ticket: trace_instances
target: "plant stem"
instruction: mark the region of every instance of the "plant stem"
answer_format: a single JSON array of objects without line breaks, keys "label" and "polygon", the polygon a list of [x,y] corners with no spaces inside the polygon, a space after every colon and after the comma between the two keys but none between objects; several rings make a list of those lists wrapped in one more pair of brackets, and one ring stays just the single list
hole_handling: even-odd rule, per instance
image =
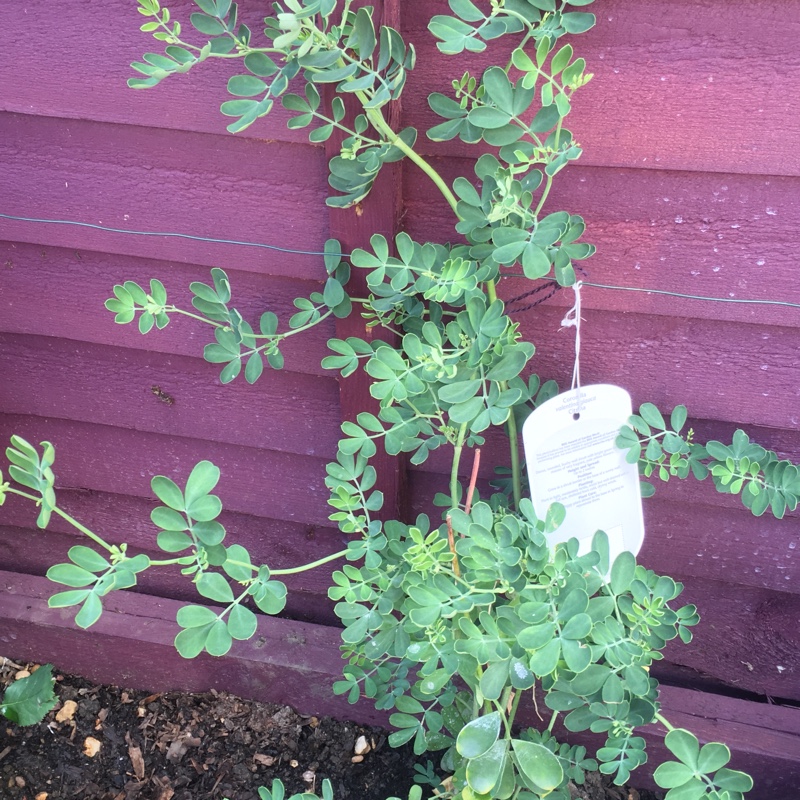
[{"label": "plant stem", "polygon": [[451,470],[450,486],[451,500],[452,507],[458,507],[458,470],[464,442],[466,435],[467,424],[463,423],[459,431],[457,441],[454,447],[454,452]]},{"label": "plant stem", "polygon": [[[101,537],[94,533],[58,507],[54,507],[52,511],[60,516],[66,521],[96,543],[108,551],[112,551],[113,547],[105,542]],[[9,486],[4,486],[4,493],[11,493],[30,500],[40,505],[42,500],[36,496]]]},{"label": "plant stem", "polygon": [[270,571],[270,576],[279,575],[284,575],[295,574],[310,570],[346,556],[349,551],[345,549],[336,553],[329,555],[318,560],[298,567],[275,570]]},{"label": "plant stem", "polygon": [[512,474],[512,483],[514,506],[518,512],[522,498],[521,481],[521,469],[519,452],[518,433],[516,420],[513,407],[509,415],[506,425],[509,442]]},{"label": "plant stem", "polygon": [[656,712],[655,719],[659,722],[666,728],[668,732],[675,730],[674,726],[660,713]]},{"label": "plant stem", "polygon": [[461,219],[457,209],[458,200],[440,175],[425,159],[420,156],[400,138],[388,124],[379,109],[365,109],[366,116],[375,129],[384,135],[392,144],[400,150],[430,178],[440,191],[457,217]]}]

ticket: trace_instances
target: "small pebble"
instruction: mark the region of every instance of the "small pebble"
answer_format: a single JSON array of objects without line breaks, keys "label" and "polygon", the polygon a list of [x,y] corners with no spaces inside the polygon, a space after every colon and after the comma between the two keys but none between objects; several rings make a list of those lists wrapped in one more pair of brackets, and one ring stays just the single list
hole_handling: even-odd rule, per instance
[{"label": "small pebble", "polygon": [[365,736],[361,734],[358,738],[355,744],[354,751],[356,755],[362,756],[369,752],[371,748]]},{"label": "small pebble", "polygon": [[15,680],[19,680],[30,676],[31,672],[26,669],[22,669],[15,673]]},{"label": "small pebble", "polygon": [[316,776],[314,771],[310,770],[306,770],[302,776],[303,781],[308,784],[312,784],[315,780]]},{"label": "small pebble", "polygon": [[48,792],[41,792],[35,795],[35,800],[47,800],[48,796]]},{"label": "small pebble", "polygon": [[361,755],[354,755],[351,759],[352,764],[353,763],[359,763],[363,762],[365,756]]},{"label": "small pebble", "polygon": [[84,754],[90,758],[95,756],[101,748],[101,742],[93,737],[87,737],[84,741],[83,750]]},{"label": "small pebble", "polygon": [[292,759],[289,763],[292,768],[296,768],[299,766],[299,762],[295,759]]},{"label": "small pebble", "polygon": [[21,776],[15,776],[14,781],[15,785],[19,788],[24,788],[26,784],[24,778]]}]

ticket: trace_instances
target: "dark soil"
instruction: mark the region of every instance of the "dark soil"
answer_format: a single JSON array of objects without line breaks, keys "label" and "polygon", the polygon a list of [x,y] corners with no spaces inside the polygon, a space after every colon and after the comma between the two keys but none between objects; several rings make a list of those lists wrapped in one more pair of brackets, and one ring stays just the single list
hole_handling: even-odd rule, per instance
[{"label": "dark soil", "polygon": [[[281,778],[290,793],[317,790],[325,777],[332,781],[335,800],[382,800],[391,795],[406,797],[413,778],[414,755],[409,748],[391,749],[382,730],[326,718],[302,716],[286,707],[254,702],[219,693],[192,694],[172,693],[158,694],[94,685],[84,679],[56,673],[59,703],[39,725],[21,728],[0,718],[0,799],[16,800],[258,800],[257,787]],[[581,800],[659,800],[655,794],[612,785],[599,775],[592,775],[573,795]],[[0,658],[0,692],[24,666]],[[366,744],[369,749],[360,760],[355,752]]]}]

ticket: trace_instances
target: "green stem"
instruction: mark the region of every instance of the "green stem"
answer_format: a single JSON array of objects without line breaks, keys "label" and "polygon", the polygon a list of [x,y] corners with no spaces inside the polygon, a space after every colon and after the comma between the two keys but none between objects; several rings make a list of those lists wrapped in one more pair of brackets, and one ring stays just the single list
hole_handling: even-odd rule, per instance
[{"label": "green stem", "polygon": [[349,550],[343,550],[320,559],[314,562],[298,567],[270,571],[270,576],[279,575],[284,575],[295,574],[310,570],[346,556]]},{"label": "green stem", "polygon": [[509,442],[511,463],[513,496],[515,509],[519,510],[522,497],[521,482],[521,468],[519,450],[518,433],[516,419],[512,407],[506,425]]},{"label": "green stem", "polygon": [[400,150],[430,178],[440,191],[460,221],[462,219],[457,210],[457,199],[441,176],[425,159],[420,156],[400,138],[388,124],[379,109],[365,109],[366,116],[375,129],[386,137],[391,144]]},{"label": "green stem", "polygon": [[[54,507],[52,511],[60,516],[66,521],[97,544],[109,551],[112,551],[113,547],[107,543],[101,538],[58,507]],[[30,500],[39,505],[41,504],[41,498],[23,491],[14,488],[7,485],[3,489],[3,493],[11,493]]]},{"label": "green stem", "polygon": [[[213,327],[222,328],[227,327],[222,323],[218,323],[207,318],[184,310],[173,305],[164,307],[164,311],[168,313],[177,313],[213,326]],[[147,309],[143,307],[141,310],[146,311]]]},{"label": "green stem", "polygon": [[454,452],[451,470],[450,486],[451,500],[452,507],[458,507],[458,471],[464,442],[466,435],[467,424],[463,423],[460,428],[457,441],[454,447]]},{"label": "green stem", "polygon": [[675,730],[674,726],[660,713],[656,712],[655,719],[659,722],[666,728],[668,732]]},{"label": "green stem", "polygon": [[554,711],[551,717],[547,730],[548,732],[552,732],[552,730],[559,715],[559,712],[555,711]]}]

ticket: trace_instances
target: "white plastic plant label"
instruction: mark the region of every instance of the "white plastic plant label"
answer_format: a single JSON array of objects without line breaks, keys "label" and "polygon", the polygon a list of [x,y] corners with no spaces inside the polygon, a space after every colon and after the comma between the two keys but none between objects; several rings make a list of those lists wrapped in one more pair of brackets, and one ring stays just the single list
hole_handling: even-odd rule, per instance
[{"label": "white plastic plant label", "polygon": [[625,549],[637,555],[644,539],[644,527],[637,465],[625,462],[626,451],[616,447],[615,440],[621,427],[627,423],[632,411],[631,396],[621,387],[602,384],[580,387],[556,396],[535,409],[525,422],[522,433],[533,505],[538,516],[542,519],[553,502],[565,505],[566,517],[560,528],[547,537],[552,545],[574,538],[580,539],[581,553],[588,552],[596,530],[604,530],[609,538],[611,561]]}]

